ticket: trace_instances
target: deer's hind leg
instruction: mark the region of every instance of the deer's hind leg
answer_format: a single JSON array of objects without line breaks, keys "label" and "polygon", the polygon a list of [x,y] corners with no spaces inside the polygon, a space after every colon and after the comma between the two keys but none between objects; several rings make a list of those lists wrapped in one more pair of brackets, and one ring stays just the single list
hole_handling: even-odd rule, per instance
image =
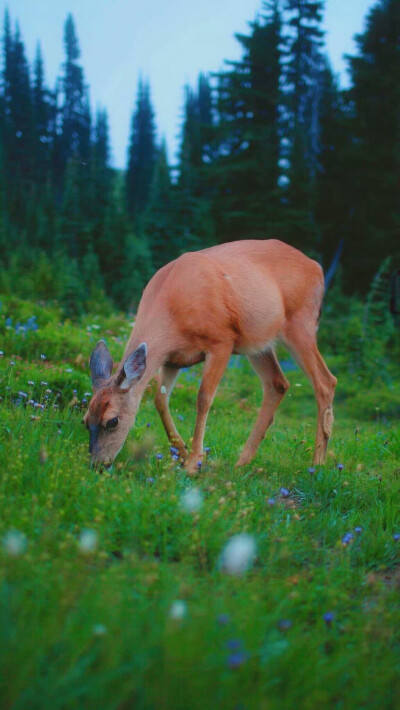
[{"label": "deer's hind leg", "polygon": [[312,383],[318,407],[318,413],[316,439],[313,461],[317,464],[321,464],[325,462],[328,443],[332,431],[333,421],[333,400],[337,379],[329,370],[318,349],[316,338],[317,322],[311,324],[309,316],[304,318],[298,313],[285,327],[283,331],[284,341],[302,369]]},{"label": "deer's hind leg", "polygon": [[161,368],[159,381],[157,384],[157,390],[155,398],[155,406],[160,416],[170,443],[177,448],[179,457],[184,460],[187,458],[187,448],[182,438],[176,428],[169,407],[169,401],[172,390],[180,370],[179,368],[165,365]]},{"label": "deer's hind leg", "polygon": [[241,466],[250,463],[254,457],[261,442],[265,436],[266,431],[273,422],[276,410],[290,386],[281,369],[278,361],[272,349],[263,353],[247,356],[250,363],[261,380],[263,392],[263,401],[257,419],[243,450],[235,466]]}]

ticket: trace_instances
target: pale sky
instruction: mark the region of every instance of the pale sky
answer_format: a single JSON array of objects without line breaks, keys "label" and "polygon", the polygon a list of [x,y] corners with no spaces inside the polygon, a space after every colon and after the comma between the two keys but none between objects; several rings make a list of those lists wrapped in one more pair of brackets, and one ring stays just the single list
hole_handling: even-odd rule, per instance
[{"label": "pale sky", "polygon": [[[53,87],[64,58],[63,43],[63,27],[67,15],[70,11],[74,18],[81,50],[81,61],[90,90],[92,109],[99,105],[108,110],[113,161],[115,167],[125,167],[131,116],[134,108],[139,74],[149,78],[159,137],[166,136],[170,161],[174,161],[182,113],[184,83],[196,83],[199,72],[217,71],[223,68],[223,59],[240,59],[240,46],[233,36],[235,32],[247,32],[247,23],[254,19],[262,4],[262,0],[132,0],[11,0],[7,2],[0,0],[2,17],[7,5],[13,21],[18,20],[30,63],[34,58],[36,43],[40,40],[44,59],[47,83]],[[362,31],[367,10],[375,4],[374,0],[326,0],[325,23],[327,49],[334,71],[340,74],[342,86],[348,83],[343,55],[355,51],[353,36]]]}]

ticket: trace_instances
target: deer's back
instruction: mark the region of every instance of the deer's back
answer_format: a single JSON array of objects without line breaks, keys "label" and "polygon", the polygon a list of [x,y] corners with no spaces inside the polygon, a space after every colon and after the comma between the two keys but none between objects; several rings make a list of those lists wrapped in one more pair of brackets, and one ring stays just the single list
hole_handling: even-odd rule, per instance
[{"label": "deer's back", "polygon": [[185,254],[158,271],[149,283],[144,292],[138,315],[150,317],[150,313],[159,313],[171,329],[177,328],[189,337],[211,340],[233,338],[234,349],[239,352],[259,348],[277,335],[285,322],[298,312],[309,309],[318,313],[323,291],[323,279],[321,267],[296,249],[277,240],[246,240],[219,245],[199,251]]}]

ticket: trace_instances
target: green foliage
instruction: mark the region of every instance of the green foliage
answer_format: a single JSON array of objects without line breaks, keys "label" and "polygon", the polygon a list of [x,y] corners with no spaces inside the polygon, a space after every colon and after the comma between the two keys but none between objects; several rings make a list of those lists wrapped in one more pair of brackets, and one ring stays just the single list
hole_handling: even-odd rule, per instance
[{"label": "green foliage", "polygon": [[[400,622],[398,602],[400,543],[393,538],[400,530],[398,503],[400,443],[398,386],[380,385],[374,405],[372,391],[358,382],[359,372],[349,372],[346,351],[332,357],[329,352],[329,311],[322,319],[323,351],[338,378],[334,433],[327,465],[309,473],[310,452],[315,430],[315,404],[307,378],[295,370],[286,373],[292,385],[254,462],[242,470],[232,468],[256,415],[261,396],[259,381],[244,361],[235,359],[220,386],[209,419],[206,442],[210,449],[206,465],[194,482],[171,458],[163,429],[150,396],[142,402],[135,427],[113,469],[99,473],[88,467],[87,432],[80,424],[91,388],[87,361],[97,339],[105,334],[115,360],[120,358],[131,327],[124,317],[88,315],[73,323],[63,320],[58,306],[44,307],[11,296],[1,300],[0,335],[4,355],[0,360],[0,509],[0,693],[3,707],[61,710],[116,708],[199,710],[216,707],[228,710],[243,702],[249,710],[331,707],[392,709],[400,693],[397,665]],[[220,570],[220,553],[232,535],[244,532],[252,535],[258,548],[255,563],[244,576],[232,577]],[[192,432],[199,372],[197,368],[182,373],[171,400],[174,415],[187,442]],[[195,486],[204,498],[200,509],[190,514],[182,506],[182,495]],[[34,315],[39,329],[17,333],[16,322],[24,324]],[[170,614],[177,599],[184,602],[182,619]],[[338,309],[335,320],[343,326],[348,316]],[[364,306],[353,301],[351,311],[362,315]],[[335,286],[337,305],[342,297]]]}]

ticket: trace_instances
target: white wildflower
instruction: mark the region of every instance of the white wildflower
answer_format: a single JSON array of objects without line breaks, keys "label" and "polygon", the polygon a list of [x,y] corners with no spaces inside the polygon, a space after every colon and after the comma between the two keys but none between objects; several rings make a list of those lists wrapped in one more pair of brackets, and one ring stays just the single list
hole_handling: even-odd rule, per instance
[{"label": "white wildflower", "polygon": [[181,505],[184,510],[189,513],[193,513],[199,511],[203,503],[203,494],[201,490],[197,488],[191,488],[184,492],[181,498]]},{"label": "white wildflower", "polygon": [[12,557],[16,557],[22,554],[26,550],[27,546],[27,539],[24,533],[20,531],[16,530],[9,530],[4,536],[2,541],[5,552]]},{"label": "white wildflower", "polygon": [[187,614],[187,605],[185,601],[181,600],[177,600],[172,603],[169,611],[169,615],[171,619],[179,621],[183,619]]},{"label": "white wildflower", "polygon": [[229,575],[240,576],[250,569],[254,562],[256,555],[256,543],[253,536],[246,533],[242,533],[234,536],[228,541],[221,554],[220,561],[220,568]]},{"label": "white wildflower", "polygon": [[97,547],[98,537],[96,531],[90,529],[86,529],[81,532],[79,540],[79,545],[80,549],[83,554],[89,554],[95,551]]},{"label": "white wildflower", "polygon": [[102,636],[106,635],[107,631],[106,627],[104,625],[100,624],[95,624],[93,627],[93,635],[98,636]]},{"label": "white wildflower", "polygon": [[167,394],[167,391],[165,386],[163,384],[160,388],[160,390],[161,394],[165,394],[163,395]]}]

